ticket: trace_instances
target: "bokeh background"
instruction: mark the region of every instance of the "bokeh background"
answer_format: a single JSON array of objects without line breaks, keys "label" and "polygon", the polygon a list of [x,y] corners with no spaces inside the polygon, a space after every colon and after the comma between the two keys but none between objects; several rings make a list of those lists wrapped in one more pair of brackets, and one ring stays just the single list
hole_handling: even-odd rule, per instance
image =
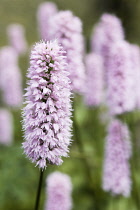
[{"label": "bokeh background", "polygon": [[[73,185],[73,210],[129,210],[140,210],[140,165],[139,161],[140,155],[140,114],[139,112],[131,114],[127,116],[127,121],[131,130],[132,134],[136,142],[133,142],[133,149],[134,153],[131,162],[132,177],[133,179],[132,192],[130,197],[126,198],[119,196],[114,197],[109,194],[104,192],[101,187],[101,180],[104,145],[104,139],[106,134],[105,123],[101,122],[99,117],[104,111],[104,107],[94,108],[89,110],[83,103],[82,97],[76,95],[76,118],[79,126],[78,131],[78,135],[82,142],[84,150],[84,155],[79,149],[77,142],[73,141],[70,151],[70,158],[64,159],[64,163],[59,167],[53,166],[46,168],[43,184],[40,208],[42,210],[44,209],[44,203],[46,199],[45,188],[46,190],[46,182],[45,178],[50,173],[56,170],[66,173],[71,177]],[[39,170],[23,155],[23,151],[21,148],[21,144],[23,140],[23,135],[21,123],[21,109],[14,109],[7,107],[0,99],[0,106],[5,107],[11,111],[14,118],[14,136],[12,145],[8,146],[0,145],[0,210],[29,210],[33,209],[35,200],[39,174]],[[80,17],[83,23],[83,31],[86,42],[87,52],[89,51],[90,37],[93,26],[104,12],[109,12],[115,14],[121,18],[125,31],[127,40],[128,40],[132,43],[140,44],[140,29],[139,25],[140,21],[140,0],[54,0],[54,1],[60,10],[71,10],[76,16]],[[0,0],[0,47],[7,45],[8,41],[6,34],[6,29],[9,24],[14,23],[20,23],[25,27],[26,33],[26,38],[29,46],[31,46],[40,39],[38,32],[36,14],[38,6],[44,0]],[[29,51],[24,55],[19,57],[19,64],[23,78],[23,90],[26,86],[26,77],[25,77],[29,63]],[[92,183],[89,177],[87,167],[90,167],[90,170],[93,178]],[[85,155],[88,162],[88,166],[85,162]],[[75,132],[73,132],[73,139],[75,139]]]}]

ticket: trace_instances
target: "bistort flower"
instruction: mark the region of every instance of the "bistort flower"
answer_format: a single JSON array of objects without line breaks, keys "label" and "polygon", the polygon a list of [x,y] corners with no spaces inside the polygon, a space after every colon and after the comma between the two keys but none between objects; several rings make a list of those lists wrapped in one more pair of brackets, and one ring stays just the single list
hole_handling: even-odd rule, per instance
[{"label": "bistort flower", "polygon": [[127,125],[122,123],[121,121],[114,119],[111,123],[108,130],[108,135],[106,139],[105,154],[104,166],[103,177],[103,189],[106,191],[111,191],[113,195],[114,194],[121,194],[127,197],[128,196],[130,195],[131,187],[130,171],[129,167],[129,163],[128,161],[131,156],[131,147],[129,129],[128,131]]},{"label": "bistort flower", "polygon": [[0,111],[0,144],[9,145],[11,145],[13,138],[13,118],[11,114],[8,110],[1,108]]},{"label": "bistort flower", "polygon": [[122,113],[131,111],[135,108],[136,100],[136,94],[134,90],[135,88],[135,76],[134,71],[132,68],[132,62],[130,58],[130,51],[131,49],[130,44],[125,41],[121,41],[113,44],[110,50],[108,62],[107,83],[107,103],[109,107],[109,110],[112,115],[122,114]]},{"label": "bistort flower", "polygon": [[46,190],[47,196],[47,200],[45,208],[45,210],[71,210],[72,208],[72,198],[71,200],[72,185],[70,177],[67,175],[59,172],[55,172],[51,174],[50,174],[47,179],[47,192]]},{"label": "bistort flower", "polygon": [[62,47],[58,45],[57,41],[43,42],[37,43],[31,53],[30,63],[30,67],[28,71],[28,79],[29,77],[28,85],[25,96],[26,96],[26,105],[23,112],[23,125],[25,132],[25,142],[23,143],[23,147],[26,155],[28,156],[30,160],[43,169],[47,166],[48,163],[53,164],[59,165],[63,162],[61,158],[62,156],[67,157],[68,155],[68,147],[71,141],[71,123],[72,123],[70,118],[71,114],[71,107],[70,98],[71,94],[70,89],[70,81],[68,77],[67,67],[65,59],[66,59],[65,52]]},{"label": "bistort flower", "polygon": [[77,17],[73,15],[71,11],[60,11],[50,20],[51,22],[51,28],[50,32],[52,38],[57,38],[59,42],[60,43],[61,43],[67,53],[67,61],[68,65],[69,77],[71,81],[72,89],[75,92],[79,93],[83,93],[85,83],[85,70],[83,62],[84,46],[84,39],[82,33],[82,24],[81,20]]},{"label": "bistort flower", "polygon": [[20,107],[22,104],[23,99],[22,84],[22,78],[20,70],[18,64],[18,56],[16,52],[12,47],[7,46],[0,49],[0,86],[2,90],[3,101],[9,106],[14,107]]},{"label": "bistort flower", "polygon": [[45,40],[50,40],[50,32],[51,28],[50,21],[49,22],[50,18],[52,18],[57,12],[57,5],[56,7],[55,3],[51,2],[44,2],[40,4],[37,12],[37,17],[38,25],[39,33],[42,39]]},{"label": "bistort flower", "polygon": [[14,23],[16,24],[10,24],[7,28],[7,34],[9,41],[10,45],[15,49],[18,54],[24,54],[27,50],[27,42],[25,38],[25,31],[24,27],[20,24]]},{"label": "bistort flower", "polygon": [[103,101],[104,84],[103,77],[103,61],[101,56],[94,53],[91,53],[86,56],[86,80],[85,97],[85,104],[88,106],[96,106],[100,105]]},{"label": "bistort flower", "polygon": [[106,72],[108,71],[107,66],[109,53],[111,45],[116,42],[124,39],[124,32],[120,19],[114,15],[108,14],[106,13],[102,15],[98,24],[94,27],[91,39],[91,45],[92,51],[102,56],[103,57],[105,72],[105,79],[106,77]]},{"label": "bistort flower", "polygon": [[131,45],[131,49],[130,49],[131,51],[130,58],[132,62],[132,69],[134,76],[135,87],[135,91],[134,91],[136,94],[136,108],[139,109],[140,109],[140,47],[136,45]]}]

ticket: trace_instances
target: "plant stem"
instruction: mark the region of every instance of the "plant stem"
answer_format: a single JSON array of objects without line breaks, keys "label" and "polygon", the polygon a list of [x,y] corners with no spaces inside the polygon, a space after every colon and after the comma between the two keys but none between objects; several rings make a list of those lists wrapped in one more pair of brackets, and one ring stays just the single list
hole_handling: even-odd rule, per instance
[{"label": "plant stem", "polygon": [[35,210],[38,210],[39,208],[39,204],[41,192],[42,183],[43,179],[43,174],[44,170],[40,170],[40,175],[38,187],[37,193],[35,206]]}]

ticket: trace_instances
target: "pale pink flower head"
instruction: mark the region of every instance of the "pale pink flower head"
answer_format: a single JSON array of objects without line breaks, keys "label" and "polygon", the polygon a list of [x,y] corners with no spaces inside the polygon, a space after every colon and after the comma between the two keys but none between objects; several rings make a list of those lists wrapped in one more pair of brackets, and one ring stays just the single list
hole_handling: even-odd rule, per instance
[{"label": "pale pink flower head", "polygon": [[135,79],[134,77],[135,82],[135,86],[136,100],[136,108],[140,109],[140,47],[137,45],[131,45],[131,51],[130,58],[132,62],[132,69]]},{"label": "pale pink flower head", "polygon": [[72,208],[72,198],[71,200],[72,185],[70,177],[67,175],[59,172],[55,172],[51,174],[50,174],[47,179],[47,201],[46,205],[45,210],[71,210]]},{"label": "pale pink flower head", "polygon": [[37,14],[38,27],[41,38],[45,40],[50,40],[50,34],[51,26],[49,21],[51,17],[52,18],[57,12],[57,5],[56,7],[55,3],[51,2],[44,2],[40,4],[38,9]]},{"label": "pale pink flower head", "polygon": [[101,23],[104,24],[104,28],[106,33],[106,36],[109,38],[107,39],[111,41],[110,42],[112,41],[114,41],[112,42],[117,41],[121,39],[124,39],[124,30],[123,30],[121,21],[117,16],[107,13],[106,13],[102,15],[101,18]]},{"label": "pale pink flower head", "polygon": [[[1,48],[0,49],[0,69],[3,69],[7,67],[10,68],[11,65],[16,65],[18,61],[18,55],[16,51],[15,51],[13,47],[9,46],[5,46]],[[1,80],[3,78],[1,77],[0,77]]]},{"label": "pale pink flower head", "polygon": [[18,66],[18,57],[16,51],[11,47],[7,46],[0,49],[0,86],[2,90],[3,101],[9,106],[14,107],[20,107],[22,103],[22,94],[23,96],[22,89],[22,80],[20,70]]},{"label": "pale pink flower head", "polygon": [[91,39],[91,47],[94,52],[99,54],[103,56],[105,71],[107,71],[108,54],[110,50],[110,46],[114,43],[116,42],[124,39],[124,33],[122,25],[120,19],[114,15],[108,14],[107,13],[102,15],[98,24],[94,27]]},{"label": "pale pink flower head", "polygon": [[93,30],[93,33],[91,39],[91,44],[92,50],[96,52],[97,53],[104,55],[106,53],[106,49],[108,52],[108,47],[111,46],[109,45],[117,41],[125,39],[124,38],[124,33],[122,25],[120,19],[114,15],[108,14],[103,14],[100,19],[99,23],[97,24]]},{"label": "pale pink flower head", "polygon": [[30,160],[43,169],[48,165],[48,163],[52,164],[59,165],[63,162],[61,158],[62,156],[67,157],[68,155],[68,147],[71,141],[71,103],[70,98],[71,94],[70,89],[70,81],[68,76],[65,52],[56,40],[55,41],[41,42],[36,44],[33,49],[31,53],[30,62],[30,67],[28,70],[28,79],[29,77],[28,85],[25,96],[26,96],[26,105],[23,111],[23,125],[25,132],[25,142],[23,143],[24,153],[28,156]]},{"label": "pale pink flower head", "polygon": [[97,106],[103,103],[104,84],[103,77],[103,61],[101,56],[94,53],[91,53],[86,56],[86,80],[85,96],[85,104],[88,106]]},{"label": "pale pink flower head", "polygon": [[23,26],[20,24],[14,23],[16,24],[10,24],[7,28],[7,33],[10,45],[14,48],[19,55],[22,54],[24,54],[27,50],[27,42],[25,36],[25,31],[24,26]]},{"label": "pale pink flower head", "polygon": [[110,50],[108,62],[107,83],[107,102],[109,109],[110,113],[113,115],[122,114],[122,113],[131,111],[135,108],[136,100],[136,94],[134,90],[135,88],[135,76],[132,67],[132,63],[130,57],[130,44],[125,41],[120,41],[120,42],[113,43]]},{"label": "pale pink flower head", "polygon": [[70,74],[69,77],[72,83],[71,85],[73,91],[79,93],[83,93],[85,81],[85,70],[83,61],[84,47],[84,39],[82,33],[82,24],[81,20],[77,17],[73,15],[71,11],[59,11],[51,20],[51,37],[53,38],[57,38],[59,42],[60,43],[61,43],[67,53],[67,56],[68,70]]},{"label": "pale pink flower head", "polygon": [[1,108],[0,111],[0,144],[6,145],[10,145],[12,144],[13,136],[13,118],[11,114],[8,110]]},{"label": "pale pink flower head", "polygon": [[127,125],[122,123],[121,121],[114,119],[110,124],[109,126],[107,138],[106,137],[105,154],[104,166],[103,175],[103,188],[105,191],[109,191],[113,194],[115,195],[119,194],[123,195],[127,197],[130,195],[131,187],[130,170],[128,161],[131,156],[131,147],[129,129],[128,131]]}]

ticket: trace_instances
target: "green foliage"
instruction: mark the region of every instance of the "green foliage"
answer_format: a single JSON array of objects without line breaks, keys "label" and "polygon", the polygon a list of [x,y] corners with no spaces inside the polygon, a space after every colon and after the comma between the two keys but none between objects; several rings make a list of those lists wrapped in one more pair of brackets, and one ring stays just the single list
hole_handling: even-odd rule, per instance
[{"label": "green foliage", "polygon": [[21,145],[17,145],[10,147],[6,147],[1,145],[0,150],[0,184],[0,209],[17,209],[21,210],[26,209],[31,209],[34,204],[34,203],[33,199],[28,199],[32,196],[30,195],[35,196],[36,184],[37,175],[37,171],[25,158],[22,154]]}]

